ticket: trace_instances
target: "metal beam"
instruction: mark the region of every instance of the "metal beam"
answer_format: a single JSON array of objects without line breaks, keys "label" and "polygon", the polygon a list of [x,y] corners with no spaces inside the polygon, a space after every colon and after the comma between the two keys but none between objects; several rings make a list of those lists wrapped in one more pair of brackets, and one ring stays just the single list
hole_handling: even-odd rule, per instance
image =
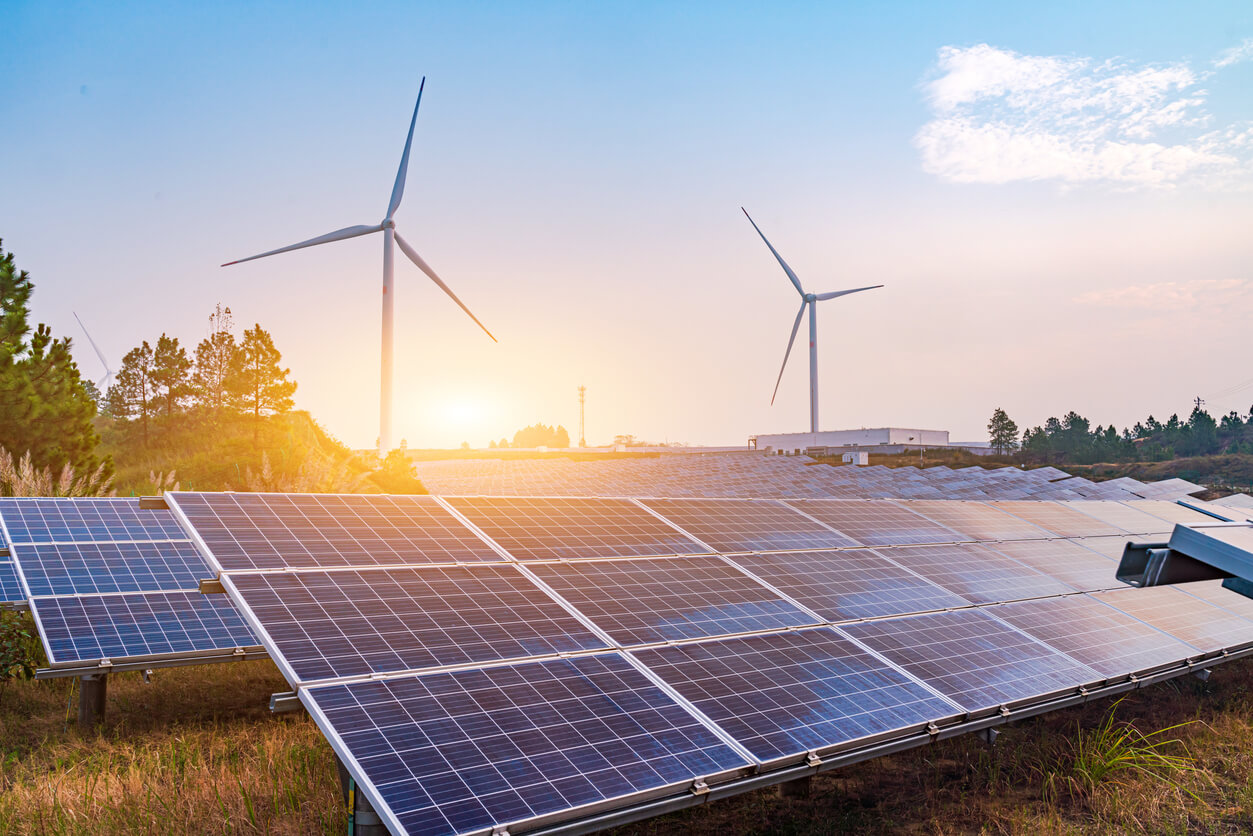
[{"label": "metal beam", "polygon": [[78,724],[80,728],[88,729],[104,721],[107,692],[107,674],[103,673],[80,676],[80,694],[78,716]]}]

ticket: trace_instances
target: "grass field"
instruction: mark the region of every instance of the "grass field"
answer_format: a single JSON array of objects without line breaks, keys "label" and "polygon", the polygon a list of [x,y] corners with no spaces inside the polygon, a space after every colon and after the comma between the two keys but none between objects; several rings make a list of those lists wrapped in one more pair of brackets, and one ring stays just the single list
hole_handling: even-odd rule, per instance
[{"label": "grass field", "polygon": [[[816,777],[809,799],[783,799],[773,790],[760,791],[619,829],[616,834],[817,834],[844,833],[973,834],[1115,834],[1126,833],[1233,834],[1253,831],[1253,660],[1218,667],[1208,684],[1190,677],[1135,692],[1116,705],[1107,700],[1006,726],[994,748],[968,736]],[[106,724],[96,732],[80,733],[72,722],[78,699],[73,680],[10,683],[0,694],[0,834],[294,834],[347,832],[331,750],[311,721],[303,713],[269,714],[268,695],[288,687],[271,663],[262,661],[156,671],[148,685],[136,673],[112,676]],[[1188,724],[1154,738],[1153,733],[1179,723]]]}]

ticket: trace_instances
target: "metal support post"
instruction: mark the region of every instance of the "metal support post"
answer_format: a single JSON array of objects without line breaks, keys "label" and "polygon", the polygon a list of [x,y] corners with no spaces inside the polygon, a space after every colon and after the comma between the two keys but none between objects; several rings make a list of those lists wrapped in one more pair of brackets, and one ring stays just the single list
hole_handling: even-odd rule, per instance
[{"label": "metal support post", "polygon": [[362,794],[341,760],[337,756],[336,765],[343,797],[349,816],[349,836],[388,836],[388,831],[367,797]]},{"label": "metal support post", "polygon": [[80,676],[80,695],[78,717],[78,725],[86,730],[104,721],[107,691],[107,674],[102,673]]},{"label": "metal support post", "polygon": [[807,776],[784,782],[779,784],[779,794],[780,798],[786,798],[805,799],[810,797],[812,780],[812,776]]}]

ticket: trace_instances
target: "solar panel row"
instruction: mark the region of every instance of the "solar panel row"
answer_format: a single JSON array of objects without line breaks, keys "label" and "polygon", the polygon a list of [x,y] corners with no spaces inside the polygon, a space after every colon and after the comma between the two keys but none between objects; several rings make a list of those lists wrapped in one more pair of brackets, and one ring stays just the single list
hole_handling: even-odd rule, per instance
[{"label": "solar panel row", "polygon": [[[267,496],[243,509],[234,497],[176,494],[170,500],[190,520],[233,596],[256,627],[334,746],[397,832],[466,833],[579,816],[825,753],[918,734],[926,727],[1031,704],[1154,669],[1186,670],[1185,661],[1253,644],[1253,618],[1185,591],[1158,612],[1149,598],[1118,596],[1152,590],[1099,591],[1110,587],[1115,563],[1104,555],[1134,532],[1048,510],[1032,519],[978,503],[914,510],[915,503],[858,506],[853,521],[882,511],[909,540],[906,544],[865,543],[876,534],[873,521],[847,533],[781,502],[643,500],[649,511],[622,501],[484,500],[427,500],[438,534],[410,566],[383,569],[340,535],[355,523],[338,518],[308,527],[306,510]],[[460,514],[495,541],[488,563],[447,559],[475,536]],[[1051,522],[1095,535],[1060,541],[1039,526]],[[278,548],[295,529],[309,541],[303,549]],[[985,542],[952,526],[976,527],[982,536],[1028,539]],[[289,552],[295,565],[283,572],[268,571]],[[1052,607],[1065,616],[1061,625],[1045,618]],[[692,554],[708,545],[727,556]],[[915,540],[943,534],[939,544]]]}]

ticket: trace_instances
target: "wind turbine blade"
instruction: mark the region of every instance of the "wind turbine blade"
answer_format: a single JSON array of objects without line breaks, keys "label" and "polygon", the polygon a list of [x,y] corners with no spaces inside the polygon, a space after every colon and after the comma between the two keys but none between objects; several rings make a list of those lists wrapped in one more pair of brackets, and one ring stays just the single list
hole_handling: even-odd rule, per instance
[{"label": "wind turbine blade", "polygon": [[803,301],[799,310],[791,332],[782,366],[772,395],[771,406],[774,403],[783,373],[785,369],[806,308],[808,301]]},{"label": "wind turbine blade", "polygon": [[104,355],[91,337],[81,319],[76,312],[72,312],[87,338],[91,346],[97,355],[106,372],[106,378],[111,376],[112,372]]},{"label": "wind turbine blade", "polygon": [[403,153],[387,212],[386,219],[391,219],[401,203],[405,185],[413,135],[425,81],[423,76],[420,86],[419,92],[413,113]]},{"label": "wind turbine blade", "polygon": [[245,258],[225,263],[223,267],[246,262],[294,250],[352,238],[380,231],[384,227],[380,225],[359,225],[341,229],[333,232],[288,246],[276,249]]},{"label": "wind turbine blade", "polygon": [[816,295],[815,298],[817,301],[821,301],[839,297],[859,292],[883,287],[883,284],[839,291],[830,292]]},{"label": "wind turbine blade", "polygon": [[792,283],[799,293],[804,297],[805,293],[799,280],[794,272],[764,235],[744,208],[740,207],[766,245],[777,260]]},{"label": "wind turbine blade", "polygon": [[452,299],[493,341],[499,342],[494,336],[474,315],[469,309],[421,257],[399,234],[395,232],[394,237],[396,243],[408,258]]}]

